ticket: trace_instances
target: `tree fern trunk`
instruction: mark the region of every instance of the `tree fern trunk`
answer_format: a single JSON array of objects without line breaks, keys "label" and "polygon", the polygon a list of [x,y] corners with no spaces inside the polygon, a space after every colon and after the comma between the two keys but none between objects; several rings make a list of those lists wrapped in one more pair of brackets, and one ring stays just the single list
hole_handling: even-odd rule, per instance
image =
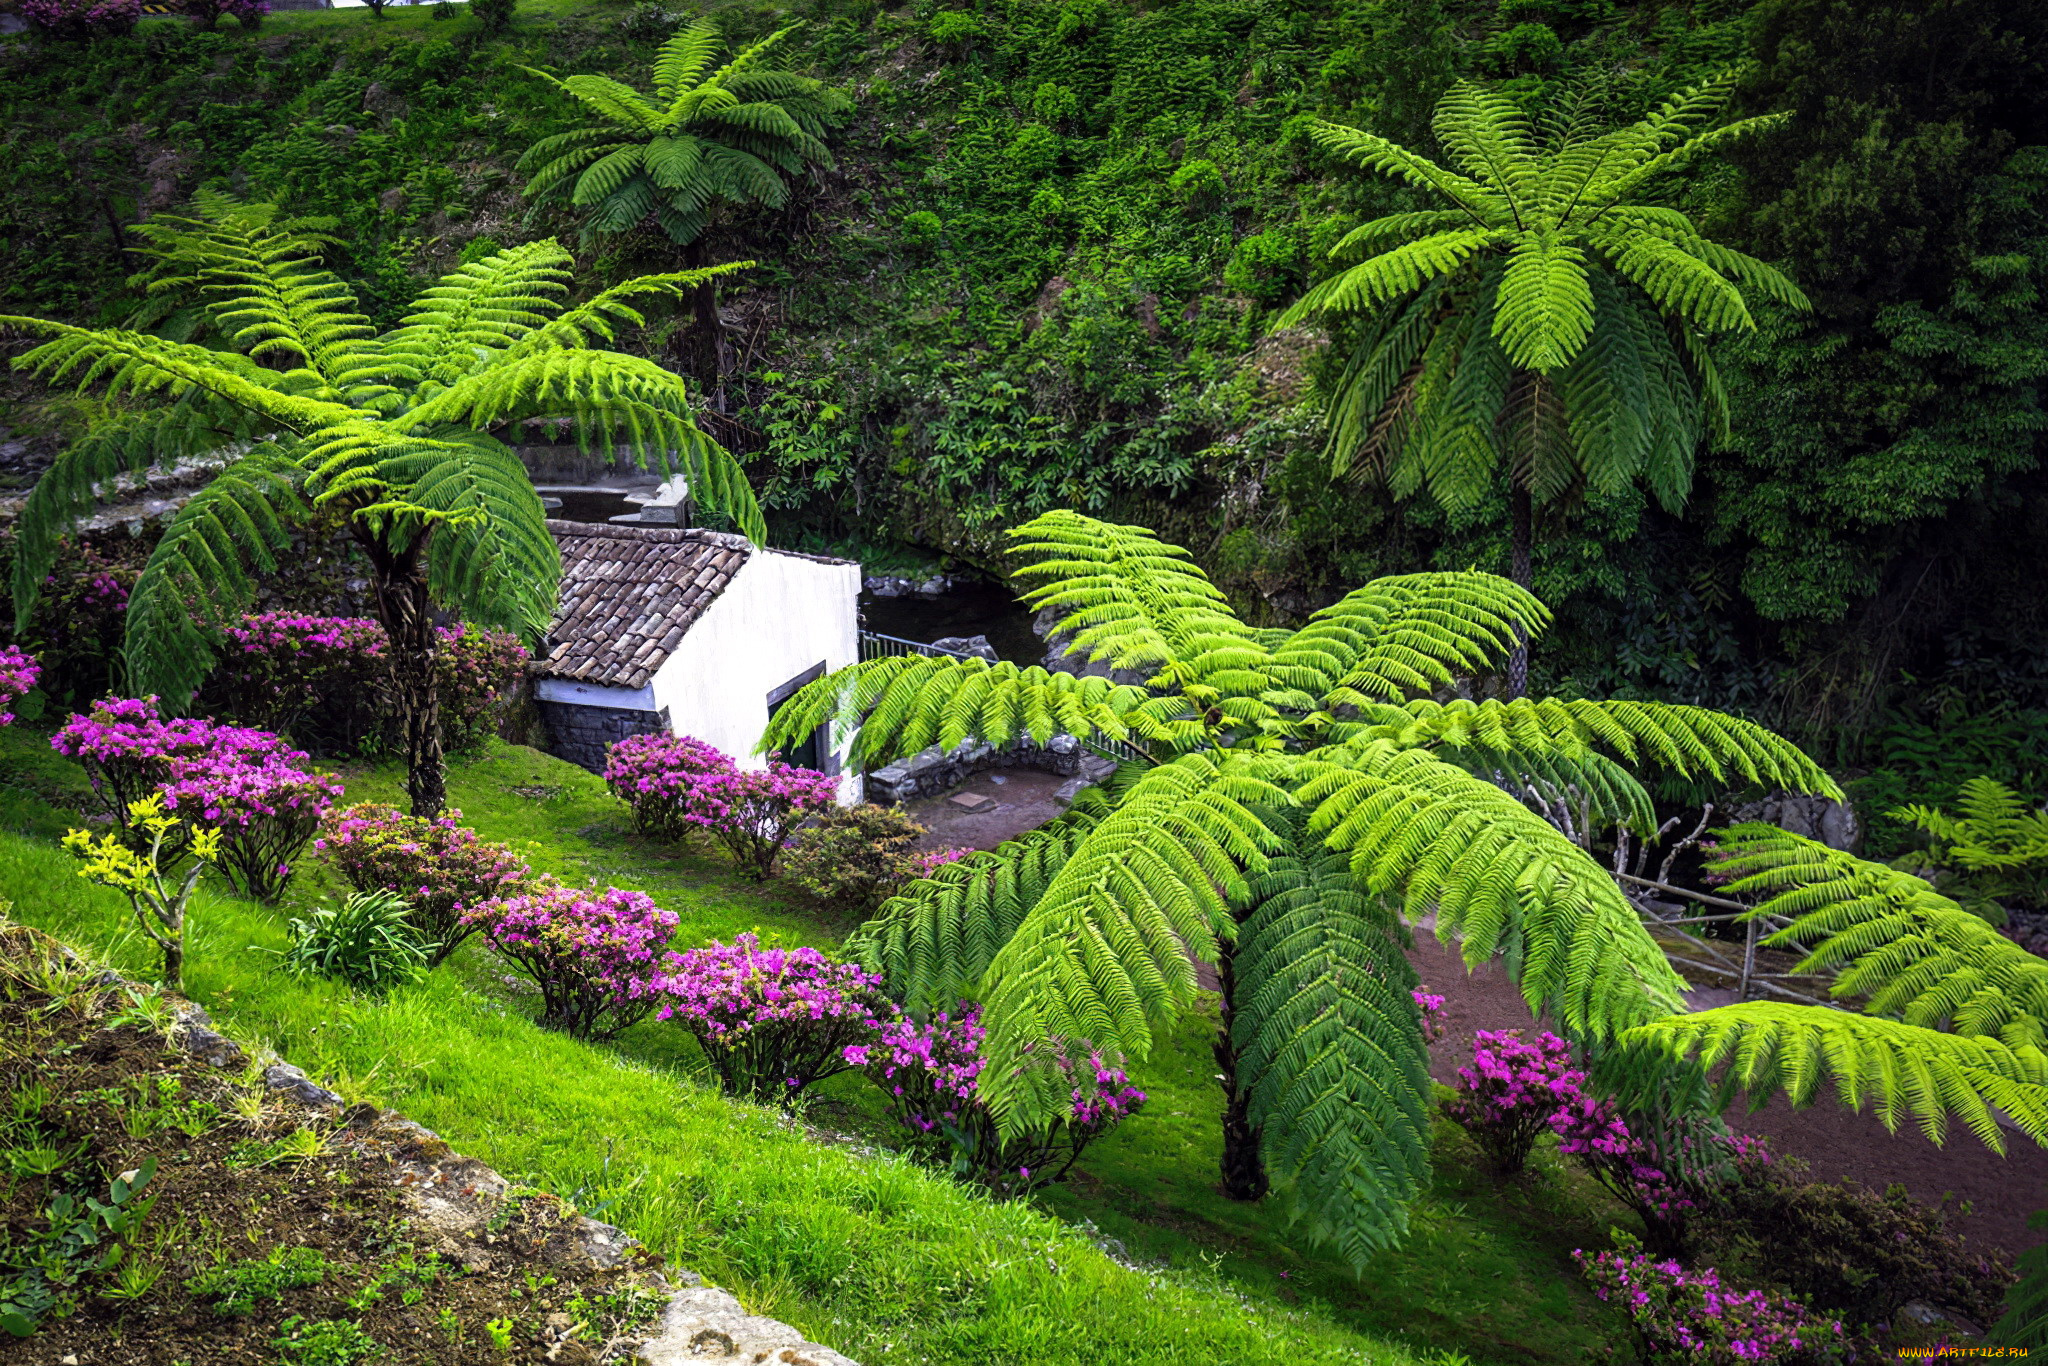
[{"label": "tree fern trunk", "polygon": [[405,747],[406,785],[411,815],[430,819],[438,817],[446,805],[445,758],[440,723],[437,672],[438,638],[422,562],[427,538],[423,533],[406,551],[396,552],[369,539],[359,538],[373,565],[378,618],[388,637],[393,697]]},{"label": "tree fern trunk", "polygon": [[[1529,490],[1517,480],[1510,487],[1511,521],[1510,579],[1525,589],[1532,587],[1533,503]],[[1527,692],[1529,654],[1527,632],[1518,630],[1516,644],[1508,663],[1508,690],[1511,697],[1520,698]]]},{"label": "tree fern trunk", "polygon": [[1212,1048],[1225,1098],[1222,1122],[1221,1192],[1229,1199],[1250,1202],[1262,1198],[1269,1190],[1269,1177],[1263,1160],[1260,1130],[1250,1121],[1248,1092],[1238,1084],[1238,1054],[1231,1035],[1234,977],[1229,946],[1219,946],[1219,971],[1223,1001],[1222,1020]]},{"label": "tree fern trunk", "polygon": [[[714,404],[718,411],[724,412],[724,378],[731,368],[730,345],[719,309],[718,279],[713,277],[697,285],[693,298],[694,319],[693,328],[714,384]],[[685,247],[688,269],[702,269],[708,264],[708,252],[700,236]]]}]

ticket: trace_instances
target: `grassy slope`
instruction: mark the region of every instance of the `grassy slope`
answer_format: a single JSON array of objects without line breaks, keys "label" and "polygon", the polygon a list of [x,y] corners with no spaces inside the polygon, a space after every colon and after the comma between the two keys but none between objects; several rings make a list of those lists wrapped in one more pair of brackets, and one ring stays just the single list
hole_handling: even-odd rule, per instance
[{"label": "grassy slope", "polygon": [[[1141,1268],[1129,1271],[1037,1211],[991,1205],[895,1161],[809,1141],[789,1125],[676,1078],[695,1069],[694,1048],[659,1024],[640,1025],[609,1051],[534,1030],[484,954],[468,949],[424,990],[381,1005],[279,977],[253,949],[281,945],[283,914],[216,897],[199,913],[190,985],[215,1014],[352,1092],[398,1107],[515,1177],[565,1194],[864,1362],[1407,1360],[1400,1340],[1485,1361],[1578,1362],[1599,1354],[1603,1334],[1564,1254],[1599,1237],[1607,1216],[1559,1172],[1526,1191],[1500,1191],[1474,1178],[1456,1130],[1439,1132],[1440,1176],[1404,1249],[1378,1258],[1361,1278],[1295,1240],[1274,1208],[1234,1205],[1214,1193],[1217,1094],[1208,1077],[1207,1022],[1192,1019],[1137,1076],[1154,1098],[1144,1115],[1092,1150],[1073,1183],[1045,1200],[1052,1213],[1118,1239]],[[830,945],[836,930],[803,901],[729,883],[717,861],[654,851],[622,835],[617,809],[590,775],[530,750],[505,747],[455,769],[451,787],[469,822],[496,838],[535,842],[529,857],[564,877],[641,888],[682,916],[685,943],[756,928],[762,936]],[[48,843],[75,772],[21,730],[0,732],[0,768],[16,779],[1,795],[0,886],[22,919],[103,951],[125,969],[148,971],[150,959],[114,900],[82,885]],[[813,1120],[857,1135],[881,1132],[865,1084],[847,1076],[828,1083]],[[395,772],[357,769],[346,774],[352,799],[396,796]],[[294,890],[294,901],[316,894],[324,872]]]}]

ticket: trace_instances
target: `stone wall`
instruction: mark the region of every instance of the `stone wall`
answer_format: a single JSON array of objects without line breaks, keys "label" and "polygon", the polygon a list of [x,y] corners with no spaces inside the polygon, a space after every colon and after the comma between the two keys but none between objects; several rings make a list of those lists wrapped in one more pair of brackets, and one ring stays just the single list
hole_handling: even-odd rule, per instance
[{"label": "stone wall", "polygon": [[535,703],[547,732],[549,753],[594,772],[602,773],[609,745],[636,734],[669,731],[670,725],[668,710],[647,711],[540,700]]},{"label": "stone wall", "polygon": [[932,747],[867,774],[867,800],[882,804],[897,804],[949,790],[974,774],[993,769],[1028,768],[1086,780],[1082,785],[1099,781],[1115,770],[1115,763],[1088,750],[1070,735],[1053,736],[1044,747],[1026,743],[1001,749],[982,741],[967,741],[951,750]]}]

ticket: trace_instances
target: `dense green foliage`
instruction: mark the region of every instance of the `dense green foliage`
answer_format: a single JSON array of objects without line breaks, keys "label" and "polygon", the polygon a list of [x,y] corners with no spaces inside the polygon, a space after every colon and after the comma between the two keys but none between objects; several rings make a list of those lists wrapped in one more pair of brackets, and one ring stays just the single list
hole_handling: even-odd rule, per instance
[{"label": "dense green foliage", "polygon": [[[1326,249],[1364,220],[1424,205],[1407,190],[1344,177],[1307,134],[1311,114],[1431,151],[1426,113],[1458,76],[1496,81],[1542,115],[1567,85],[1590,90],[1592,116],[1623,124],[1712,73],[1751,58],[1736,112],[1791,115],[1674,202],[1716,239],[1782,266],[1818,306],[1810,322],[1765,307],[1755,340],[1716,349],[1735,419],[1729,449],[1702,455],[1693,503],[1679,520],[1628,492],[1601,495],[1537,557],[1536,587],[1560,609],[1549,683],[1566,692],[1674,697],[1740,708],[1861,752],[1873,715],[1894,702],[1940,710],[1925,681],[1938,672],[1972,704],[2048,701],[2048,631],[2027,566],[2042,558],[2039,382],[2048,353],[2037,295],[2047,256],[2042,11],[1985,0],[1874,9],[1842,0],[1603,2],[1200,0],[1149,8],[1114,0],[982,0],[967,8],[801,0],[772,15],[716,2],[708,11],[736,49],[800,18],[775,60],[854,95],[853,119],[833,137],[840,170],[815,174],[785,208],[736,216],[721,252],[775,263],[728,303],[747,404],[729,437],[763,459],[755,478],[789,534],[892,533],[986,562],[999,526],[1059,504],[1142,516],[1191,546],[1248,611],[1290,621],[1366,577],[1429,565],[1506,567],[1504,499],[1455,515],[1332,483],[1313,455],[1322,438],[1312,347],[1266,325],[1317,276]],[[10,45],[0,229],[15,262],[12,308],[92,320],[125,270],[134,221],[211,182],[341,218],[350,275],[376,323],[392,322],[420,276],[575,223],[517,200],[517,155],[578,117],[529,66],[642,84],[669,20],[603,5],[529,6],[502,39],[410,12],[276,16],[259,36],[147,23],[131,38],[57,48]],[[651,239],[618,243],[621,255],[664,251]]]}]

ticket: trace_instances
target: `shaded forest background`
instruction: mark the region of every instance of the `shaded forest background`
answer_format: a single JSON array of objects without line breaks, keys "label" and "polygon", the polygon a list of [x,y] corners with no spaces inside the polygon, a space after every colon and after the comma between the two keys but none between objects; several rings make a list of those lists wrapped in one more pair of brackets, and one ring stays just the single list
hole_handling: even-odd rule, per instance
[{"label": "shaded forest background", "polygon": [[[863,551],[872,562],[923,552],[997,570],[1001,529],[1054,505],[1147,524],[1190,547],[1254,620],[1289,623],[1376,573],[1506,563],[1506,499],[1463,520],[1327,474],[1317,402],[1322,337],[1270,329],[1348,228],[1407,203],[1402,187],[1341,172],[1301,134],[1316,113],[1429,148],[1428,109],[1459,75],[1505,81],[1540,114],[1567,88],[1590,89],[1609,118],[1626,122],[1711,71],[1748,64],[1737,113],[1790,110],[1795,119],[1685,183],[1686,204],[1710,235],[1783,265],[1816,303],[1809,318],[1760,311],[1761,331],[1720,348],[1737,419],[1725,443],[1702,453],[1692,503],[1676,518],[1630,494],[1580,503],[1548,528],[1535,573],[1561,624],[1535,658],[1536,690],[1689,700],[1751,714],[1860,771],[1869,803],[1945,798],[1980,771],[2048,797],[2048,497],[2041,390],[2048,348],[2048,7],[1989,0],[1879,5],[1843,0],[1623,4],[1605,0],[979,0],[967,4],[717,0],[706,7],[736,44],[801,19],[779,63],[836,82],[856,98],[835,154],[785,211],[726,219],[711,238],[712,259],[760,261],[725,296],[739,362],[708,422],[751,466],[783,542]],[[502,39],[422,10],[295,15],[254,34],[154,21],[127,39],[0,45],[0,246],[5,311],[111,322],[133,309],[134,223],[210,187],[340,218],[345,272],[390,322],[418,284],[454,262],[575,226],[520,199],[512,164],[531,141],[576,122],[575,109],[525,66],[643,80],[654,45],[694,10],[530,0]],[[592,245],[578,286],[680,263],[677,248],[654,236]],[[16,431],[58,437],[88,414],[9,379]],[[633,341],[652,354],[681,355],[677,316]]]}]

